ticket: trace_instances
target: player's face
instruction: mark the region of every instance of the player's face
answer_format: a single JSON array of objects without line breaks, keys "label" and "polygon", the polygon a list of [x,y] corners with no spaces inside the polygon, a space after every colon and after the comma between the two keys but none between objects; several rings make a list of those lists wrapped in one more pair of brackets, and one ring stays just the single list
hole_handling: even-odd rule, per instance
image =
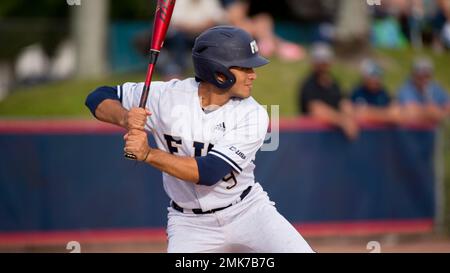
[{"label": "player's face", "polygon": [[231,96],[244,99],[249,97],[250,95],[251,97],[251,91],[253,87],[253,81],[256,80],[257,76],[253,68],[252,68],[231,67],[230,70],[235,76],[236,78],[236,83],[231,87],[229,91]]}]

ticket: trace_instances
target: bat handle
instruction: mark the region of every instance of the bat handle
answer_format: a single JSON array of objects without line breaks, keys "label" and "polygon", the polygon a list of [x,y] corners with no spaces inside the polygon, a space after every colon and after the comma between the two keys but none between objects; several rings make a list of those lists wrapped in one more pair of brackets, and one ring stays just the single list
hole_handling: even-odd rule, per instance
[{"label": "bat handle", "polygon": [[[150,59],[145,82],[141,96],[139,106],[141,108],[145,108],[147,101],[150,89],[150,86],[154,68],[158,58],[160,51],[158,50],[151,49],[150,52]],[[130,153],[125,153],[124,156],[126,159],[133,160],[137,160],[137,158],[134,154]]]},{"label": "bat handle", "polygon": [[129,160],[133,160],[133,161],[137,160],[137,158],[134,154],[130,153],[124,153],[124,157]]}]

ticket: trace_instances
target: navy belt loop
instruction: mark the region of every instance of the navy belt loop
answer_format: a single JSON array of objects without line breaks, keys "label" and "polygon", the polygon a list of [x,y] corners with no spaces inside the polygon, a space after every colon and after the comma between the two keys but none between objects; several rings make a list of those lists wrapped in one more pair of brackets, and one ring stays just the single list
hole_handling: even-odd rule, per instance
[{"label": "navy belt loop", "polygon": [[[252,186],[249,186],[248,188],[241,193],[240,198],[237,202],[230,204],[227,206],[210,210],[206,211],[202,211],[202,209],[192,209],[192,212],[195,214],[208,214],[223,210],[241,201],[248,195],[251,190]],[[172,201],[171,203],[171,207],[176,210],[183,213],[185,212],[185,209],[184,209],[177,204],[176,202]]]}]

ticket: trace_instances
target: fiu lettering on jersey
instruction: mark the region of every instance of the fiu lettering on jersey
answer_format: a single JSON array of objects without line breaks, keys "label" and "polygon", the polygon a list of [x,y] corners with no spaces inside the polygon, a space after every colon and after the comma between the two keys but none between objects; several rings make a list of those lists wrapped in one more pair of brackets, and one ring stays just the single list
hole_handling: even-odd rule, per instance
[{"label": "fiu lettering on jersey", "polygon": [[[183,143],[181,138],[165,134],[164,133],[164,137],[166,141],[168,149],[171,154],[179,153],[178,148],[182,148],[181,147]],[[194,152],[194,156],[196,157],[203,156],[203,152],[205,145],[204,143],[194,141],[193,144]],[[215,146],[209,143],[206,154],[207,153]]]},{"label": "fiu lettering on jersey", "polygon": [[[202,152],[204,148],[205,144],[200,142],[195,142],[194,140],[193,146],[195,150],[194,155],[195,157],[199,157],[202,156]],[[215,146],[211,144],[210,144],[208,146],[207,153]]]},{"label": "fiu lettering on jersey", "polygon": [[[172,136],[164,134],[164,137],[167,143],[167,148],[168,146],[169,151],[171,154],[178,153],[178,148],[181,147],[182,143],[182,142],[181,138],[178,137],[176,138]],[[174,145],[176,144],[177,146]]]}]

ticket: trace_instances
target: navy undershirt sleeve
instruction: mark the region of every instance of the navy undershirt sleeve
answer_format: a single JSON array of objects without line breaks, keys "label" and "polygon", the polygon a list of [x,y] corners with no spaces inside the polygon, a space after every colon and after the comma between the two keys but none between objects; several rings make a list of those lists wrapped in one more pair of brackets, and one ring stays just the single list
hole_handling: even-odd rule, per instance
[{"label": "navy undershirt sleeve", "polygon": [[204,157],[197,157],[195,158],[197,162],[199,174],[199,185],[212,186],[214,185],[233,170],[231,166],[226,162],[220,158],[214,155],[210,154]]},{"label": "navy undershirt sleeve", "polygon": [[85,104],[89,109],[94,116],[95,116],[95,112],[97,108],[100,103],[107,99],[111,99],[120,101],[120,100],[117,94],[117,89],[118,88],[114,87],[103,86],[96,89],[92,92],[90,93],[86,99]]}]

